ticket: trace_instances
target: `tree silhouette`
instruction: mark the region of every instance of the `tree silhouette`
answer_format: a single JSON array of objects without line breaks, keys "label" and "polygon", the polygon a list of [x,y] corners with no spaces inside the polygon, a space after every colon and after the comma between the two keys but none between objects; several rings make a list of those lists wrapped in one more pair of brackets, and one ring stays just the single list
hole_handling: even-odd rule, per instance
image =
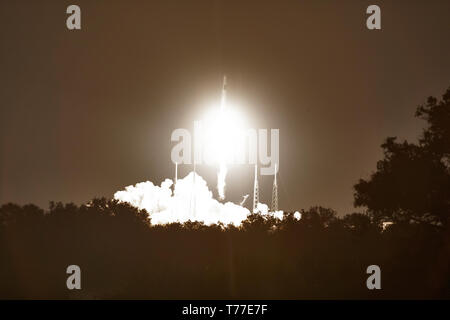
[{"label": "tree silhouette", "polygon": [[450,214],[450,93],[450,87],[438,103],[437,98],[430,97],[425,105],[418,107],[416,116],[426,120],[428,124],[421,136],[417,144],[406,142],[397,142],[395,137],[389,137],[382,145],[385,157],[377,163],[377,169],[367,181],[362,179],[354,186],[355,192],[355,205],[367,207],[369,213],[376,221],[411,222],[427,223],[444,226],[448,226]]}]

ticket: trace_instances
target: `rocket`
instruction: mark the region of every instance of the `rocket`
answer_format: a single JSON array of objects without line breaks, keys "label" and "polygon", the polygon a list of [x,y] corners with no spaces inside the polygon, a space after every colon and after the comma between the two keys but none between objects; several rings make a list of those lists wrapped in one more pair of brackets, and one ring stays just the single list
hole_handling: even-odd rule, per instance
[{"label": "rocket", "polygon": [[221,97],[221,110],[222,112],[225,108],[226,104],[226,89],[227,84],[226,75],[224,75],[223,80],[222,90]]}]

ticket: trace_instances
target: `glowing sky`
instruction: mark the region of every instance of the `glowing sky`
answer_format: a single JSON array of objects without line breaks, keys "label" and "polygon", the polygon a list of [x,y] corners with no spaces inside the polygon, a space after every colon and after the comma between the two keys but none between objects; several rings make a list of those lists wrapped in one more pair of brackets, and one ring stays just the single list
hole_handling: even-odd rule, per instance
[{"label": "glowing sky", "polygon": [[[170,158],[170,134],[176,128],[192,128],[192,122],[200,118],[220,96],[223,73],[228,76],[228,102],[241,106],[250,128],[280,128],[280,152],[279,193],[281,210],[296,210],[316,205],[332,207],[342,214],[352,212],[352,187],[359,178],[369,176],[382,156],[380,146],[386,136],[415,139],[424,123],[413,119],[415,108],[430,95],[440,96],[450,84],[450,29],[448,25],[449,1],[401,1],[381,2],[382,31],[368,31],[365,24],[367,2],[361,1],[188,1],[76,1],[82,11],[82,31],[68,31],[65,24],[67,2],[44,0],[40,1],[0,1],[0,36],[2,40],[0,83],[0,202],[35,203],[46,208],[49,200],[82,203],[98,196],[112,197],[116,191],[140,181],[160,181],[173,176],[174,168]],[[226,200],[239,204],[244,194],[252,194],[253,166],[228,166]],[[217,168],[199,166],[197,172],[207,181],[216,199]],[[272,176],[260,177],[261,201],[270,204]],[[179,176],[186,176],[193,168],[181,165]]]}]

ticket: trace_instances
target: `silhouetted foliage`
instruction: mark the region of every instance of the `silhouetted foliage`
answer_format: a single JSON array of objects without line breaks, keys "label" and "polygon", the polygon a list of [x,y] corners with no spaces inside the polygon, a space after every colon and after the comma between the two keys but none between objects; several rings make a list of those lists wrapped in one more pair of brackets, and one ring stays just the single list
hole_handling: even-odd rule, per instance
[{"label": "silhouetted foliage", "polygon": [[[113,200],[95,199],[86,205],[51,203],[48,212],[31,205],[23,206],[7,204],[0,207],[0,298],[231,298],[417,298],[450,297],[448,260],[449,246],[448,233],[441,228],[430,226],[398,223],[383,231],[367,214],[354,213],[339,219],[333,210],[320,207],[302,210],[302,220],[295,219],[293,213],[286,213],[283,220],[252,214],[240,227],[217,225],[209,226],[196,222],[178,223],[150,226],[147,212]],[[383,291],[369,291],[366,287],[366,267],[372,264],[381,265]],[[82,291],[69,291],[66,287],[66,267],[72,264],[80,265],[82,272]]]},{"label": "silhouetted foliage", "polygon": [[428,126],[424,131],[417,144],[402,142],[397,142],[395,137],[388,137],[382,146],[385,158],[377,163],[377,169],[368,180],[361,179],[355,186],[355,205],[367,207],[370,215],[378,222],[385,221],[427,223],[437,225],[448,226],[450,217],[450,95],[450,87],[440,101],[432,97],[428,98],[427,105],[417,107],[416,116],[428,121]]}]

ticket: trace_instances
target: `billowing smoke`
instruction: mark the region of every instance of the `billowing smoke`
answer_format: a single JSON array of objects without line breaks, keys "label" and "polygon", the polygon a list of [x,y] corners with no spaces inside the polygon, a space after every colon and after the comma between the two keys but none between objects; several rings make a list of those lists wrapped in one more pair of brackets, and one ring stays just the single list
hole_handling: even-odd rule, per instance
[{"label": "billowing smoke", "polygon": [[213,198],[213,194],[208,188],[206,182],[202,177],[192,171],[184,178],[177,181],[174,192],[172,192],[173,180],[167,179],[158,186],[149,181],[138,183],[134,186],[127,186],[124,191],[119,191],[114,194],[114,198],[120,201],[127,202],[140,209],[146,209],[149,213],[152,224],[163,224],[175,222],[183,223],[187,221],[195,221],[202,222],[207,225],[216,224],[220,222],[226,225],[231,224],[238,226],[251,213],[246,208],[231,202],[221,203]]},{"label": "billowing smoke", "polygon": [[[125,190],[119,191],[114,194],[114,198],[122,202],[126,202],[140,209],[146,209],[150,216],[152,224],[164,224],[177,222],[182,223],[189,221],[195,221],[202,222],[207,225],[222,223],[225,225],[231,224],[238,226],[245,220],[250,213],[248,209],[240,205],[230,202],[222,203],[213,198],[213,194],[209,189],[206,182],[202,177],[192,171],[184,178],[177,181],[174,192],[172,192],[173,181],[168,179],[162,182],[160,186],[155,185],[150,181],[138,183],[133,186],[127,186]],[[278,211],[274,213],[270,213],[267,204],[258,203],[258,211],[263,215],[273,214],[275,217],[283,219],[283,211]]]},{"label": "billowing smoke", "polygon": [[264,216],[269,214],[274,216],[276,218],[281,219],[279,220],[283,219],[283,211],[281,210],[273,212],[269,212],[269,208],[268,205],[262,203],[258,203],[256,208],[256,212]]}]

